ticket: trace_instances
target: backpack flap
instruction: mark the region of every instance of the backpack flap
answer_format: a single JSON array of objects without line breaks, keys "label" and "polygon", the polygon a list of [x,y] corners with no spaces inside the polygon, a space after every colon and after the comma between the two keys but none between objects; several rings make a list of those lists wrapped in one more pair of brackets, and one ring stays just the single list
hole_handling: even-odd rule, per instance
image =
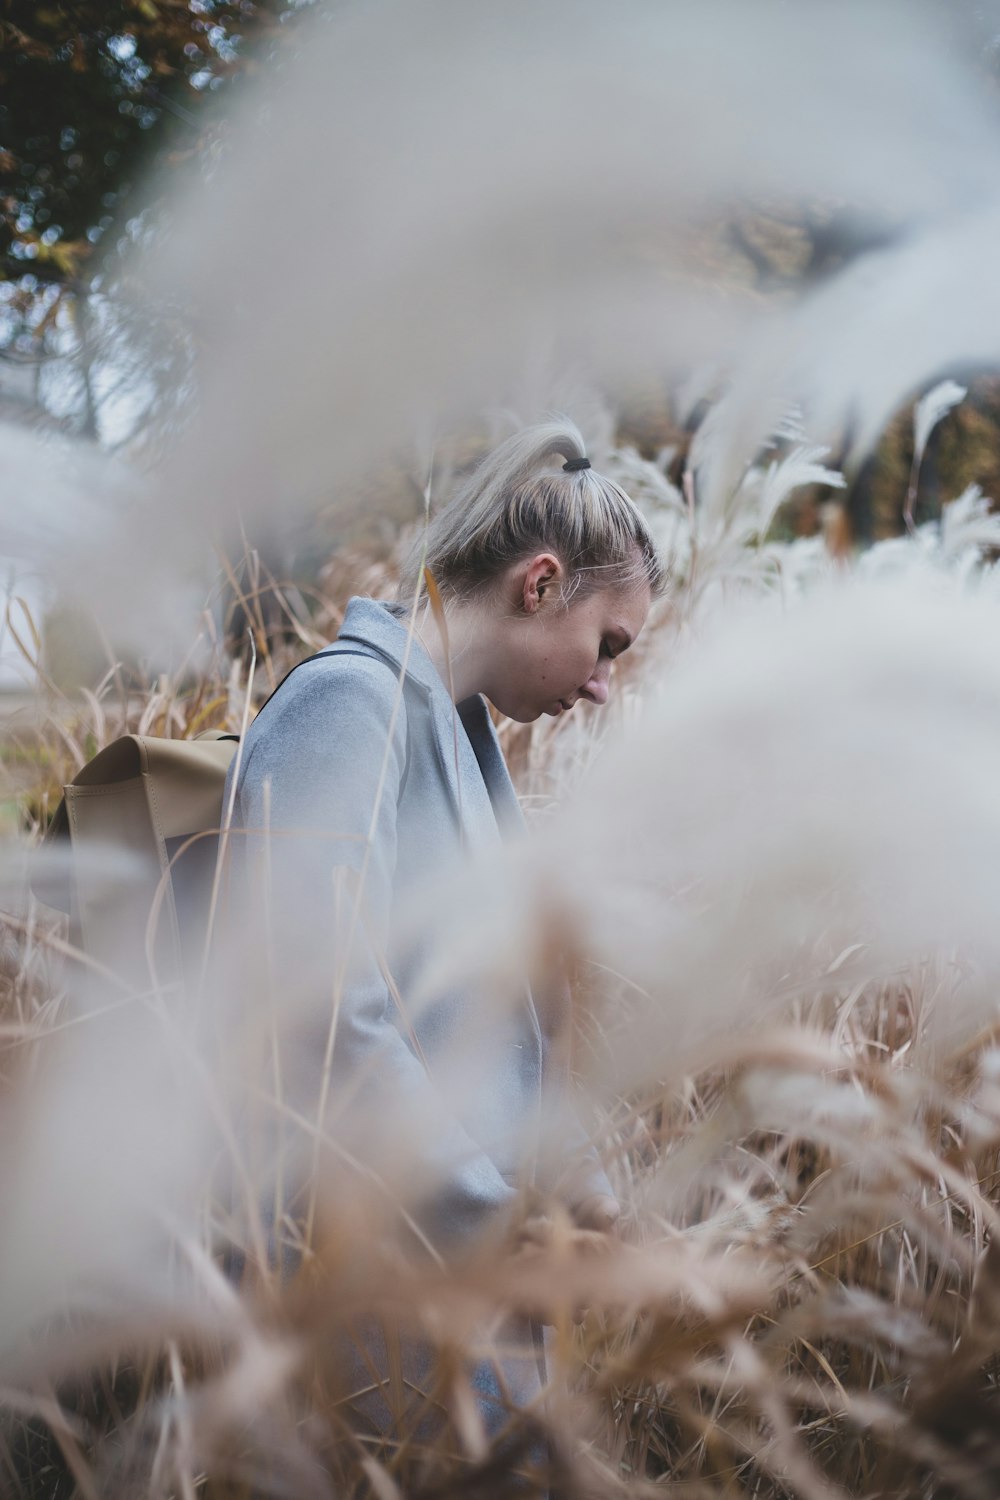
[{"label": "backpack flap", "polygon": [[[139,736],[126,736],[112,743],[92,760],[63,791],[73,850],[75,915],[84,951],[137,988],[148,989],[152,978],[146,949],[147,931],[166,861],[151,815]],[[172,979],[175,971],[176,926],[171,900],[161,901],[151,954],[158,978]]]},{"label": "backpack flap", "polygon": [[239,737],[210,730],[193,741],[145,739],[146,781],[152,820],[170,871],[170,888],[180,964],[187,977],[197,980],[204,954],[218,854],[226,774],[237,750]]},{"label": "backpack flap", "polygon": [[[140,988],[177,979],[183,967],[179,907],[196,918],[205,882],[214,868],[226,772],[237,747],[232,740],[182,741],[132,735],[116,740],[91,761],[65,789],[65,807],[75,858],[75,909],[83,947],[88,954]],[[103,855],[89,869],[86,857],[88,852]],[[111,862],[104,869],[104,851]]]},{"label": "backpack flap", "polygon": [[217,831],[221,827],[225,778],[237,747],[236,737],[200,737],[194,740],[177,740],[136,736],[142,775],[146,778],[151,820],[158,840],[182,838],[207,830]]}]

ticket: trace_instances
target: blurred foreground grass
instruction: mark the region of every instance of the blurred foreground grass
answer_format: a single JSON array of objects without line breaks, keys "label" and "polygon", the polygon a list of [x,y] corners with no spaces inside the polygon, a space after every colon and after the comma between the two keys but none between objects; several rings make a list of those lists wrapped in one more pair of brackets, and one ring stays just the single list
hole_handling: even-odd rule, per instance
[{"label": "blurred foreground grass", "polygon": [[[954,978],[930,964],[891,983],[840,983],[836,963],[815,996],[681,1081],[597,1103],[596,1141],[625,1209],[621,1239],[612,1241],[572,1228],[551,1203],[531,1203],[518,1241],[453,1269],[406,1265],[348,1218],[323,1220],[299,1272],[283,1281],[260,1265],[236,1288],[238,1336],[160,1318],[120,1332],[110,1349],[80,1310],[67,1314],[65,1353],[51,1372],[30,1353],[3,1374],[0,1493],[23,1497],[339,1495],[488,1497],[550,1491],[568,1500],[632,1493],[706,1497],[995,1497],[1000,1480],[997,1376],[1000,1371],[1000,1027],[945,1055],[926,1044],[924,1021]],[[36,839],[60,789],[94,751],[125,731],[185,736],[212,727],[238,728],[247,686],[246,658],[226,644],[251,632],[258,652],[253,697],[259,702],[293,661],[333,636],[350,592],[391,593],[395,574],[389,551],[335,556],[310,596],[269,575],[253,554],[229,570],[232,614],[187,675],[144,682],[111,663],[100,684],[74,701],[43,680],[41,718],[3,736],[3,807]],[[437,1349],[444,1423],[438,1435],[381,1446],[361,1441],[344,1420],[334,1353],[346,1322],[372,1316],[418,1332]],[[50,947],[59,925],[39,908],[4,923],[0,988],[0,1075],[22,1079],[37,1048],[66,1021],[64,975]],[[460,1354],[490,1325],[519,1310],[545,1319],[549,1382],[542,1407],[513,1414],[504,1444],[489,1448],[461,1370]],[[584,963],[577,977],[574,1048],[579,1062],[613,1051],[631,1016],[628,990]],[[512,767],[527,798],[542,805],[566,777],[569,740],[550,724],[500,727]],[[642,659],[627,665],[629,692],[642,694]],[[652,629],[675,630],[678,598]]]}]

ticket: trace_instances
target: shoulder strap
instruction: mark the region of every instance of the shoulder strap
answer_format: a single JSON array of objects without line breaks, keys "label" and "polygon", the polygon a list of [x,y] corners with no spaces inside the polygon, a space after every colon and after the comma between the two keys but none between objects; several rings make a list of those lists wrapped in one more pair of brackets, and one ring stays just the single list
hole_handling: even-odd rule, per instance
[{"label": "shoulder strap", "polygon": [[[338,649],[338,642],[334,642],[331,646],[296,663],[289,669],[258,709],[256,718],[262,713],[293,674],[302,667],[322,658],[339,655],[369,656],[373,659],[380,659],[394,670],[398,671],[398,665],[388,654],[373,646],[369,646],[362,650],[347,648]],[[236,734],[225,734],[217,737],[221,739],[238,742],[240,736]]]},{"label": "shoulder strap", "polygon": [[[359,656],[383,661],[399,679],[399,664],[387,653],[367,642],[358,642],[358,647],[342,646],[338,640],[330,646],[294,664],[280,681],[258,709],[257,719],[293,674],[300,668],[320,659],[335,656]],[[401,796],[407,782],[410,766],[410,733],[409,716],[406,721],[406,739],[403,770],[398,791]],[[238,742],[239,735],[226,735],[219,737]],[[404,692],[407,680],[404,676]]]}]

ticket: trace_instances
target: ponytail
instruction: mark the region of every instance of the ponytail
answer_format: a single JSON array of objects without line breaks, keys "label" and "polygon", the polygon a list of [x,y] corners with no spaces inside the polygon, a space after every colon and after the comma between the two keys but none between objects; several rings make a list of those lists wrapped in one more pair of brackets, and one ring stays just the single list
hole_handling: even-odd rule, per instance
[{"label": "ponytail", "polygon": [[663,588],[663,574],[649,530],[637,507],[621,488],[587,466],[583,438],[575,424],[565,419],[527,428],[499,445],[477,467],[452,500],[429,522],[425,546],[415,550],[404,570],[399,597],[412,599],[422,558],[443,593],[459,598],[492,587],[511,564],[541,551],[554,552],[565,568],[564,598],[600,587],[627,587],[645,582],[655,596]]}]

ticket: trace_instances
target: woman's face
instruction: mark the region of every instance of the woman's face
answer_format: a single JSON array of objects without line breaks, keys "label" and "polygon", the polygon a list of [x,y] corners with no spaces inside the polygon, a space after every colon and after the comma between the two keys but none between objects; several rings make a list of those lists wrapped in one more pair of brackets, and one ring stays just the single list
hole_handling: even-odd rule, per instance
[{"label": "woman's face", "polygon": [[560,567],[556,559],[544,555],[531,561],[519,578],[516,612],[497,622],[496,645],[489,685],[483,690],[499,710],[517,722],[531,722],[546,713],[557,717],[582,699],[601,706],[607,701],[611,662],[633,643],[643,627],[650,606],[650,591],[645,581],[631,588],[610,587],[590,591],[564,605],[559,600]]}]

